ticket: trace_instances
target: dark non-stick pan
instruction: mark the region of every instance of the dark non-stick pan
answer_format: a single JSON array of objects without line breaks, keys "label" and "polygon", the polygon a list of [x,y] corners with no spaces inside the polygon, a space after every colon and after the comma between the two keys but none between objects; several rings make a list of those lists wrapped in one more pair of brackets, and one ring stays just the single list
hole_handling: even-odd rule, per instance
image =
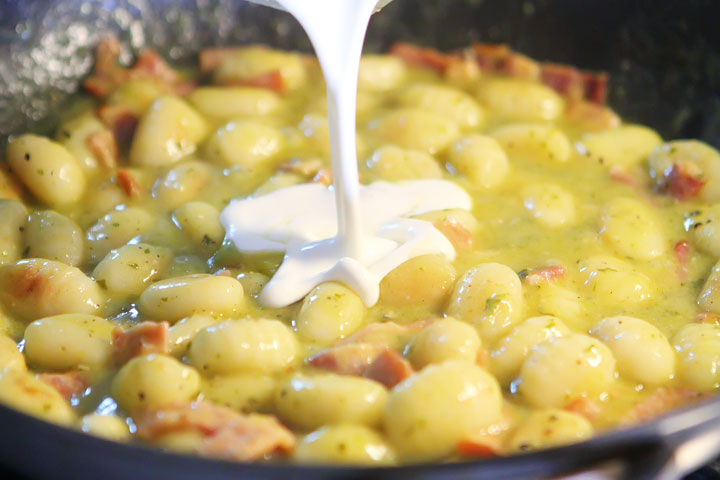
[{"label": "dark non-stick pan", "polygon": [[[668,139],[697,137],[720,148],[720,1],[706,0],[396,0],[371,22],[367,50],[381,51],[398,39],[448,50],[463,47],[474,41],[504,42],[537,59],[611,72],[610,104],[626,119],[650,125]],[[143,479],[204,480],[270,478],[410,478],[427,479],[530,478],[593,470],[607,478],[674,478],[711,460],[720,452],[720,397],[635,428],[616,431],[581,444],[513,457],[456,464],[373,469],[248,465],[172,455],[134,445],[116,444],[52,425],[0,406],[0,465],[29,478],[86,480]],[[137,48],[150,45],[179,63],[191,62],[197,52],[207,46],[262,42],[285,48],[309,50],[309,42],[294,21],[285,14],[237,0],[0,0],[0,147],[9,134],[26,130],[47,131],[52,127],[54,115],[76,92],[79,81],[92,68],[92,48],[103,33],[113,30],[125,45],[127,60]]]}]

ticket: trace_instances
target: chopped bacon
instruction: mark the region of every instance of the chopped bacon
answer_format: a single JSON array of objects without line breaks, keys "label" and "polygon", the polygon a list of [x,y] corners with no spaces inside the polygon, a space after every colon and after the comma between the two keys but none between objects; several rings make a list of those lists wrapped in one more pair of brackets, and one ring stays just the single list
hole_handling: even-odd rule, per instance
[{"label": "chopped bacon", "polygon": [[202,50],[199,55],[199,64],[201,72],[204,74],[210,73],[216,69],[232,54],[238,50],[237,48],[227,48],[217,47],[215,48],[210,48]]},{"label": "chopped bacon", "polygon": [[399,42],[392,45],[389,51],[390,54],[398,57],[410,65],[436,71],[442,73],[450,66],[452,58],[457,56],[450,54],[445,54],[433,49],[420,47],[407,43]]},{"label": "chopped bacon", "polygon": [[499,456],[501,453],[498,445],[494,445],[490,442],[484,439],[480,440],[464,440],[459,442],[456,448],[456,452],[460,457],[469,458],[489,458]]},{"label": "chopped bacon", "polygon": [[604,105],[607,100],[607,96],[609,77],[606,72],[581,72],[583,84],[584,98],[589,101],[597,104]]},{"label": "chopped bacon", "polygon": [[170,349],[170,339],[169,324],[166,322],[150,322],[146,321],[138,324],[125,331],[117,326],[112,333],[113,357],[114,363],[119,366],[124,364],[131,359],[137,356],[155,353],[167,354]]},{"label": "chopped bacon", "polygon": [[118,61],[121,50],[117,38],[108,35],[100,41],[96,49],[96,61],[93,74],[84,80],[84,86],[92,95],[103,98],[109,95],[122,84],[133,79],[151,80],[167,86],[169,90],[178,93],[182,91],[187,91],[187,84],[183,84],[180,75],[159,55],[151,49],[144,49],[137,58],[133,66],[129,68],[121,66]]},{"label": "chopped bacon", "polygon": [[309,358],[308,364],[319,369],[328,370],[343,375],[362,375],[369,367],[387,347],[384,345],[376,343],[351,343],[334,346],[319,352]]},{"label": "chopped bacon", "polygon": [[483,72],[507,75],[515,78],[536,79],[540,76],[541,69],[537,62],[524,55],[514,52],[505,45],[485,44],[474,44],[471,51],[474,56],[477,63]]},{"label": "chopped bacon", "polygon": [[443,233],[458,251],[467,251],[472,249],[474,241],[472,233],[467,229],[451,215],[449,215],[444,218],[433,223],[436,229]]},{"label": "chopped bacon", "polygon": [[103,128],[94,132],[87,137],[86,142],[88,148],[95,156],[103,167],[110,169],[115,167],[117,165],[118,157],[118,150],[116,140],[112,132],[107,129]]},{"label": "chopped bacon", "polygon": [[543,267],[524,271],[519,274],[522,281],[529,285],[535,286],[544,283],[551,282],[555,280],[564,278],[567,273],[567,268],[562,265],[551,265]]},{"label": "chopped bacon", "polygon": [[133,419],[137,427],[137,435],[144,440],[153,440],[165,434],[177,432],[198,432],[203,437],[195,449],[195,453],[202,456],[240,461],[252,461],[260,459],[267,455],[279,452],[290,452],[295,447],[295,436],[272,416],[256,414],[244,415],[225,407],[207,402],[200,401],[192,403],[174,405],[155,410],[145,410],[134,413]]},{"label": "chopped bacon", "polygon": [[696,316],[695,322],[713,325],[720,325],[720,315],[710,313],[706,312],[702,312]]},{"label": "chopped bacon", "polygon": [[566,118],[572,122],[581,125],[588,130],[595,131],[605,130],[618,127],[621,122],[620,118],[611,108],[585,100],[577,100],[569,103],[565,111]]},{"label": "chopped bacon", "polygon": [[69,400],[82,394],[89,386],[89,382],[84,372],[66,372],[64,373],[44,373],[38,374],[37,378],[53,387],[65,398]]},{"label": "chopped bacon", "polygon": [[153,79],[165,84],[171,85],[175,85],[179,84],[181,79],[176,71],[158,54],[154,50],[148,49],[144,49],[137,58],[134,64],[128,73],[129,79]]},{"label": "chopped bacon", "polygon": [[274,70],[267,73],[243,80],[239,82],[234,82],[243,86],[269,89],[279,93],[285,93],[288,88],[286,83],[280,71],[278,70]]},{"label": "chopped bacon", "polygon": [[139,183],[135,178],[131,170],[127,169],[119,169],[117,172],[117,180],[120,185],[123,189],[128,197],[133,198],[137,198],[141,196],[143,192],[142,188]]},{"label": "chopped bacon", "polygon": [[367,378],[377,381],[382,384],[391,389],[413,374],[413,369],[410,364],[404,357],[394,350],[383,350],[365,370],[362,375]]},{"label": "chopped bacon", "polygon": [[127,145],[131,141],[139,121],[138,117],[126,107],[121,105],[103,105],[98,110],[98,116],[104,124],[112,130],[117,145]]},{"label": "chopped bacon", "polygon": [[628,414],[623,419],[622,423],[627,424],[633,424],[643,422],[661,415],[675,408],[702,400],[706,396],[702,393],[697,391],[676,387],[659,387],[655,392],[634,406]]},{"label": "chopped bacon", "polygon": [[691,259],[691,248],[688,242],[683,240],[676,243],[673,249],[678,264],[677,271],[678,276],[682,282],[686,279],[688,272],[688,266]]},{"label": "chopped bacon", "polygon": [[587,420],[592,421],[598,418],[602,412],[601,407],[595,402],[584,397],[579,397],[574,400],[564,407],[564,410],[579,414],[587,419]]},{"label": "chopped bacon", "polygon": [[483,366],[487,364],[488,360],[488,353],[485,349],[481,349],[477,351],[475,363],[479,366]]},{"label": "chopped bacon", "polygon": [[698,176],[694,171],[692,173],[690,165],[684,165],[674,164],[671,170],[667,176],[667,189],[671,196],[681,201],[685,201],[697,196],[705,185],[706,181]]},{"label": "chopped bacon", "polygon": [[565,97],[571,100],[578,100],[584,98],[584,90],[583,79],[580,71],[570,66],[546,63],[541,66],[541,82],[548,86]]}]

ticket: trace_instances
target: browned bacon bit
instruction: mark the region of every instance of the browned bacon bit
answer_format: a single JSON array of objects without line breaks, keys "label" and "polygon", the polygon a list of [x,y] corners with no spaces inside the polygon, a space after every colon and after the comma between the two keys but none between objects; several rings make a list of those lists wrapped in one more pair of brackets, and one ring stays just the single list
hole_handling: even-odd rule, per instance
[{"label": "browned bacon bit", "polygon": [[218,68],[230,55],[238,50],[235,48],[209,48],[202,50],[199,54],[199,63],[200,69],[203,74],[207,74],[212,72]]},{"label": "browned bacon bit", "polygon": [[707,181],[699,177],[698,172],[691,171],[692,167],[688,164],[679,165],[675,163],[667,177],[667,189],[671,196],[681,201],[685,201],[695,197],[698,195]]},{"label": "browned bacon bit", "polygon": [[579,397],[574,400],[564,407],[564,410],[578,414],[586,418],[587,420],[592,421],[599,417],[602,412],[601,407],[595,402],[584,397]]},{"label": "browned bacon bit", "polygon": [[567,273],[566,267],[562,265],[552,265],[539,268],[526,270],[519,272],[520,279],[525,283],[529,285],[535,286],[543,283],[547,283],[555,280],[564,278]]},{"label": "browned bacon bit", "polygon": [[588,101],[603,105],[607,102],[607,95],[609,79],[609,75],[605,72],[581,72],[584,90],[584,98]]},{"label": "browned bacon bit", "polygon": [[94,132],[87,137],[86,142],[88,148],[95,156],[103,167],[110,169],[115,167],[117,165],[118,157],[118,150],[116,140],[113,134],[110,130],[104,128]]},{"label": "browned bacon bit", "polygon": [[632,176],[623,168],[614,164],[609,170],[610,175],[611,179],[629,186],[636,188],[640,186],[638,181]]},{"label": "browned bacon bit", "polygon": [[367,378],[374,380],[384,385],[389,389],[400,383],[414,373],[410,364],[404,357],[394,350],[383,350],[365,370],[362,375]]},{"label": "browned bacon bit", "polygon": [[296,174],[305,177],[311,177],[317,174],[317,173],[323,166],[323,162],[318,158],[311,158],[309,159],[294,159],[280,166],[278,170],[282,172]]},{"label": "browned bacon bit", "polygon": [[142,194],[142,188],[139,183],[135,178],[131,170],[127,169],[119,169],[117,173],[117,179],[118,183],[123,189],[128,197],[133,198],[139,198]]},{"label": "browned bacon bit", "polygon": [[98,109],[98,116],[104,124],[112,130],[117,145],[127,145],[131,141],[139,120],[137,116],[130,111],[127,107],[120,105],[104,105]]},{"label": "browned bacon bit", "polygon": [[272,453],[292,451],[295,444],[295,436],[272,416],[256,414],[244,415],[225,407],[207,402],[198,402],[173,405],[156,410],[146,410],[135,412],[133,418],[139,437],[145,440],[153,440],[165,434],[176,432],[199,432],[203,437],[196,449],[197,454],[210,457],[241,461],[253,461]]},{"label": "browned bacon bit", "polygon": [[119,327],[115,328],[112,333],[113,357],[114,363],[119,366],[124,364],[131,359],[137,356],[155,353],[159,353],[164,354],[169,352],[170,342],[169,324],[166,322],[150,322],[146,321],[138,324],[127,330],[123,330]]},{"label": "browned bacon bit", "polygon": [[327,370],[343,375],[353,375],[358,376],[363,374],[367,369],[387,347],[384,345],[376,343],[349,343],[351,344],[337,345],[319,352],[308,359],[308,364],[316,368]]},{"label": "browned bacon bit", "polygon": [[505,45],[485,44],[474,44],[472,48],[472,52],[478,64],[483,72],[490,73],[496,73],[518,78],[530,79],[531,80],[539,78],[541,70],[539,64],[535,61],[524,55],[514,52]]},{"label": "browned bacon bit", "polygon": [[675,408],[702,400],[706,396],[702,393],[697,391],[675,387],[659,387],[655,392],[634,406],[626,416],[622,420],[622,424],[633,424],[640,423],[661,415]]},{"label": "browned bacon bit", "polygon": [[500,452],[499,446],[485,439],[481,439],[479,440],[464,440],[459,442],[456,449],[458,456],[466,458],[489,458],[499,456]]},{"label": "browned bacon bit", "polygon": [[448,68],[454,55],[450,54],[445,54],[430,48],[425,48],[402,42],[399,42],[392,45],[389,51],[390,54],[398,57],[410,65],[436,71],[441,74]]},{"label": "browned bacon bit", "polygon": [[674,254],[678,264],[677,269],[677,274],[681,281],[684,281],[686,279],[688,272],[688,266],[691,259],[691,249],[690,245],[687,241],[683,240],[676,243],[673,248]]},{"label": "browned bacon bit", "polygon": [[202,456],[239,461],[253,461],[276,452],[290,452],[295,446],[295,436],[273,417],[268,415],[255,414],[243,416],[233,420],[227,425],[201,443],[197,453]]},{"label": "browned bacon bit", "polygon": [[37,378],[51,386],[61,394],[64,398],[69,399],[76,397],[84,393],[89,386],[89,382],[84,372],[66,372],[64,373],[44,373],[38,374]]},{"label": "browned bacon bit", "polygon": [[611,109],[603,105],[585,100],[577,100],[569,103],[565,111],[566,119],[574,123],[581,125],[588,130],[593,131],[599,131],[618,127],[621,122],[620,117]]},{"label": "browned bacon bit", "polygon": [[488,355],[487,351],[481,348],[481,349],[477,351],[475,363],[479,366],[483,366],[487,364],[488,360]]},{"label": "browned bacon bit", "polygon": [[710,313],[706,312],[702,312],[697,315],[695,320],[697,323],[701,323],[713,325],[720,325],[720,315]]},{"label": "browned bacon bit", "polygon": [[280,71],[278,70],[273,70],[273,71],[240,81],[241,82],[232,82],[243,86],[269,89],[279,93],[285,93],[287,90],[287,85]]},{"label": "browned bacon bit", "polygon": [[84,81],[85,88],[93,95],[103,98],[107,96],[126,81],[134,79],[152,80],[167,86],[170,91],[187,91],[187,84],[183,84],[180,76],[161,56],[151,49],[146,49],[141,52],[132,67],[128,68],[121,66],[118,62],[120,51],[119,43],[115,37],[109,36],[101,40],[96,49],[96,61],[93,74]]},{"label": "browned bacon bit", "polygon": [[570,100],[578,100],[584,98],[584,87],[582,75],[580,71],[572,67],[555,64],[547,63],[542,65],[541,70],[541,81],[546,85]]},{"label": "browned bacon bit", "polygon": [[436,229],[443,233],[458,251],[467,251],[472,249],[474,241],[472,233],[467,229],[453,216],[449,215],[444,218],[433,223]]}]

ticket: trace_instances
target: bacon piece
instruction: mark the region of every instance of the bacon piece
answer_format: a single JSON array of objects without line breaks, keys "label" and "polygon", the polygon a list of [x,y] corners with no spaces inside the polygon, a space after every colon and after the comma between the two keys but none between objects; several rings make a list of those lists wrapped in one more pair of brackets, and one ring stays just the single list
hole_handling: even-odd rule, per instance
[{"label": "bacon piece", "polygon": [[584,397],[579,397],[574,400],[564,407],[564,410],[578,414],[586,418],[587,420],[592,421],[598,418],[602,412],[601,407],[595,402]]},{"label": "bacon piece", "polygon": [[161,56],[151,49],[144,49],[137,58],[131,69],[128,71],[128,79],[152,79],[168,85],[175,85],[179,84],[181,79],[178,74]]},{"label": "bacon piece", "polygon": [[243,86],[269,89],[279,93],[285,93],[287,90],[287,85],[280,71],[278,70],[273,70],[273,71],[240,81],[234,81],[231,83]]},{"label": "bacon piece", "polygon": [[96,49],[96,59],[93,74],[84,80],[84,87],[93,95],[101,98],[105,98],[121,85],[129,80],[138,79],[155,81],[167,86],[169,90],[178,93],[187,90],[187,85],[182,83],[180,75],[159,55],[153,49],[144,49],[137,58],[132,67],[128,68],[121,66],[118,62],[120,51],[119,43],[115,37],[109,36],[101,40]]},{"label": "bacon piece", "polygon": [[688,266],[691,259],[691,248],[688,242],[683,240],[676,243],[673,249],[675,257],[677,261],[678,265],[676,270],[679,278],[682,282],[686,279],[688,272]]},{"label": "bacon piece", "polygon": [[697,315],[695,320],[697,323],[701,323],[713,325],[720,325],[720,315],[718,315],[706,312],[702,312]]},{"label": "bacon piece", "polygon": [[135,178],[131,170],[127,169],[119,169],[116,176],[118,182],[125,192],[128,197],[133,198],[137,198],[141,196],[143,192],[142,188],[139,183]]},{"label": "bacon piece", "polygon": [[134,413],[133,419],[137,427],[137,435],[144,440],[154,440],[163,435],[175,432],[196,432],[201,434],[203,438],[195,449],[198,455],[240,461],[251,461],[260,459],[266,455],[278,452],[290,452],[295,446],[295,436],[272,416],[256,414],[244,415],[222,406],[202,401],[198,402],[173,405],[156,410],[145,410]]},{"label": "bacon piece", "polygon": [[436,229],[443,233],[458,251],[467,251],[472,249],[474,241],[472,233],[467,229],[451,215],[444,218],[433,223]]},{"label": "bacon piece", "polygon": [[484,439],[481,440],[464,440],[459,442],[456,449],[458,456],[466,458],[488,458],[500,456],[500,447]]},{"label": "bacon piece", "polygon": [[561,279],[565,277],[567,273],[567,268],[562,265],[552,265],[539,268],[526,270],[519,273],[521,280],[526,284],[534,286],[544,283],[548,283],[558,279]]},{"label": "bacon piece", "polygon": [[138,117],[126,107],[121,105],[103,105],[98,110],[98,115],[102,122],[112,130],[117,145],[127,145],[131,141],[139,121]]},{"label": "bacon piece", "polygon": [[535,61],[524,55],[514,52],[505,45],[487,44],[478,44],[473,45],[471,51],[474,56],[477,63],[483,72],[507,75],[516,78],[521,78],[533,80],[539,78],[541,71],[540,65]]},{"label": "bacon piece", "polygon": [[86,142],[88,148],[95,156],[103,167],[110,169],[115,167],[117,165],[118,157],[118,150],[116,140],[113,134],[110,130],[104,128],[94,132],[87,137]]},{"label": "bacon piece", "polygon": [[607,100],[607,95],[609,79],[609,75],[605,72],[581,72],[583,86],[584,98],[589,101],[597,104],[604,105]]},{"label": "bacon piece", "polygon": [[362,376],[376,381],[391,389],[413,374],[413,369],[410,364],[404,357],[394,350],[383,350],[365,370]]},{"label": "bacon piece", "polygon": [[166,322],[151,322],[147,321],[138,324],[125,331],[117,326],[112,333],[113,357],[114,363],[119,366],[124,364],[131,359],[137,356],[155,353],[167,354],[170,350],[170,339],[169,324]]},{"label": "bacon piece", "polygon": [[327,370],[343,375],[362,375],[381,353],[387,350],[387,346],[376,343],[351,343],[349,344],[337,345],[317,353],[309,358],[308,364],[316,368]]},{"label": "bacon piece", "polygon": [[82,394],[89,386],[89,382],[84,372],[67,372],[63,373],[42,373],[37,375],[38,379],[48,384],[57,390],[64,398],[69,400]]},{"label": "bacon piece", "polygon": [[579,70],[565,65],[546,63],[541,66],[541,82],[570,100],[578,100],[584,98],[584,86],[582,76]]},{"label": "bacon piece", "polygon": [[686,164],[674,164],[671,170],[667,176],[667,189],[671,196],[681,201],[686,201],[697,196],[705,185],[706,181],[698,176],[696,172],[692,171],[690,166]]},{"label": "bacon piece", "polygon": [[636,424],[659,416],[675,408],[702,400],[706,396],[702,393],[697,391],[676,387],[659,387],[655,392],[634,406],[622,420],[622,424]]},{"label": "bacon piece", "polygon": [[229,424],[222,428],[214,435],[207,438],[200,446],[197,453],[202,456],[240,461],[252,461],[260,459],[266,455],[278,452],[290,452],[295,446],[295,436],[272,416],[255,414],[240,417],[232,420]]},{"label": "bacon piece", "polygon": [[450,66],[452,58],[457,56],[449,54],[444,54],[436,50],[429,48],[424,48],[401,42],[397,42],[390,48],[389,53],[400,58],[410,65],[436,71],[441,74]]},{"label": "bacon piece", "polygon": [[199,54],[199,64],[201,72],[204,74],[210,73],[216,69],[231,55],[239,49],[235,48],[227,48],[217,47],[215,48],[210,48],[202,50]]},{"label": "bacon piece", "polygon": [[605,106],[585,100],[577,100],[569,103],[565,111],[565,116],[567,120],[580,125],[588,130],[597,131],[613,128],[620,126],[621,121],[619,116],[611,109]]}]

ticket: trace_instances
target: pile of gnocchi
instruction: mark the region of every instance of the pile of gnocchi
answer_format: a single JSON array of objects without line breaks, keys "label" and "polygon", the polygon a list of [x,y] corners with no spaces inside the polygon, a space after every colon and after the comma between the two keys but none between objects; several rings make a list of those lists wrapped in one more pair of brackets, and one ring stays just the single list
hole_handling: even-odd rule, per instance
[{"label": "pile of gnocchi", "polygon": [[453,461],[510,455],[582,441],[611,429],[626,428],[717,393],[720,386],[720,153],[697,140],[664,140],[649,127],[624,123],[605,103],[606,75],[537,62],[500,45],[475,45],[461,52],[443,53],[406,44],[395,45],[387,55],[366,55],[361,62],[358,93],[357,155],[362,183],[438,177],[456,182],[473,196],[474,211],[440,211],[422,215],[454,244],[456,260],[430,254],[408,260],[383,279],[379,303],[368,309],[353,291],[339,283],[321,283],[299,303],[282,308],[264,308],[256,299],[283,259],[276,254],[241,254],[226,239],[218,214],[233,198],[257,196],[304,182],[332,183],[325,90],[317,60],[302,54],[252,46],[202,51],[196,70],[175,69],[151,50],[142,51],[131,65],[120,65],[118,43],[110,37],[98,44],[95,71],[84,81],[86,95],[69,108],[52,135],[22,134],[9,139],[0,178],[0,402],[36,417],[107,439],[226,460],[379,465]]}]

